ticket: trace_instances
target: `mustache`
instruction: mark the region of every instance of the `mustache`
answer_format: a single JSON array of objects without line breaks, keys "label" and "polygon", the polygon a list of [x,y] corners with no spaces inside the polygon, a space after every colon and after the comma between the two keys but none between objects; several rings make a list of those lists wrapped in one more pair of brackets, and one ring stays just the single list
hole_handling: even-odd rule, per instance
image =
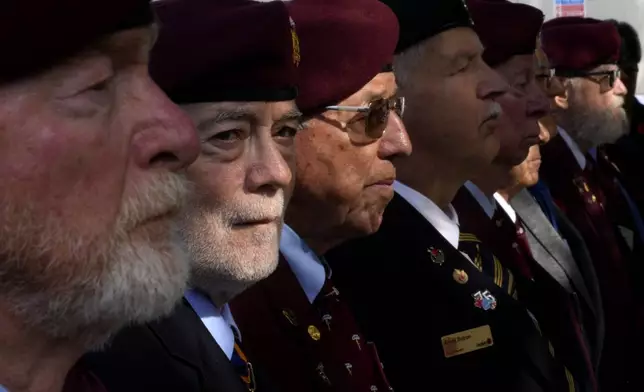
[{"label": "mustache", "polygon": [[286,207],[284,191],[280,189],[270,196],[260,196],[250,197],[242,201],[241,198],[235,198],[231,201],[227,202],[225,206],[218,207],[214,207],[215,212],[223,216],[223,221],[231,226],[252,222],[265,221],[282,220]]},{"label": "mustache", "polygon": [[117,228],[126,232],[130,231],[136,227],[150,220],[167,215],[175,215],[183,208],[187,205],[192,188],[192,183],[181,174],[170,172],[165,173],[160,173],[146,182],[138,184],[134,187],[134,192],[122,204],[121,209],[117,223]]}]

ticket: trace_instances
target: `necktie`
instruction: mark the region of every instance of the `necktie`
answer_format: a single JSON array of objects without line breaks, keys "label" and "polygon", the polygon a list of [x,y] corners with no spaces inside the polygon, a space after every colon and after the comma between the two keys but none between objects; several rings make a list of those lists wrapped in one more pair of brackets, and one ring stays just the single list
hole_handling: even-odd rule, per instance
[{"label": "necktie", "polygon": [[536,184],[528,189],[528,190],[537,202],[555,230],[559,231],[558,225],[557,225],[555,204],[554,203],[549,189],[547,185],[540,179]]},{"label": "necktie", "polygon": [[241,345],[237,330],[231,326],[231,329],[235,338],[234,349],[231,358],[231,362],[236,372],[240,377],[250,392],[256,391],[256,384],[252,364],[248,360],[241,348],[240,343]]}]

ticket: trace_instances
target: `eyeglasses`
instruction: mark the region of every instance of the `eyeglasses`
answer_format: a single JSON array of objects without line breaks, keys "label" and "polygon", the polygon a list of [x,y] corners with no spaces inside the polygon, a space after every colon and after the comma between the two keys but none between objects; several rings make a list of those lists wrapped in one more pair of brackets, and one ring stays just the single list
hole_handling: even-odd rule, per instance
[{"label": "eyeglasses", "polygon": [[576,71],[556,72],[558,76],[569,77],[580,77],[585,78],[592,81],[596,83],[600,86],[600,91],[603,93],[607,92],[613,89],[615,84],[617,80],[621,78],[621,69],[613,69],[615,70],[594,71],[590,72]]},{"label": "eyeglasses", "polygon": [[[344,125],[339,127],[346,131],[353,142],[360,144],[368,144],[382,137],[386,129],[389,117],[391,111],[395,112],[400,118],[404,114],[405,102],[404,97],[392,97],[388,99],[379,99],[372,102],[366,106],[346,106],[342,105],[330,106],[325,107],[326,110],[355,112],[365,114],[356,116]],[[364,128],[349,125],[354,124],[365,119],[365,124]],[[323,117],[324,120],[328,122],[332,120]]]}]

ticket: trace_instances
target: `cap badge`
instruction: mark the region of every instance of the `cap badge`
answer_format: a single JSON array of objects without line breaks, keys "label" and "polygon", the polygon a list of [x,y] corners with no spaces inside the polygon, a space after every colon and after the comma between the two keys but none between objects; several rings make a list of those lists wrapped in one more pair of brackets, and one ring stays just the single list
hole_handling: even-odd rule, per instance
[{"label": "cap badge", "polygon": [[299,66],[300,60],[301,60],[299,40],[295,27],[295,23],[292,18],[288,18],[290,19],[290,26],[292,42],[293,52],[293,62],[296,67]]}]

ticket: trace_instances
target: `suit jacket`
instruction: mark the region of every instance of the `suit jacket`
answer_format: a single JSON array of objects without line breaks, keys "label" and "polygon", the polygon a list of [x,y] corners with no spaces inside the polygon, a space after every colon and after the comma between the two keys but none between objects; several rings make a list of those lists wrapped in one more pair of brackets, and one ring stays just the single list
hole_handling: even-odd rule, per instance
[{"label": "suit jacket", "polygon": [[567,217],[557,208],[555,209],[557,224],[559,231],[555,230],[541,209],[539,205],[528,191],[524,189],[513,198],[510,203],[517,213],[524,225],[529,243],[537,261],[564,287],[570,282],[590,311],[584,315],[584,324],[587,329],[587,336],[591,345],[592,351],[593,365],[597,368],[601,355],[605,330],[604,314],[598,280],[589,252],[581,235]]},{"label": "suit jacket", "polygon": [[[378,345],[384,367],[394,389],[398,391],[445,390],[460,392],[479,390],[501,392],[568,391],[562,366],[549,354],[547,345],[524,307],[479,270],[444,238],[427,220],[397,193],[386,209],[380,230],[373,235],[346,243],[328,253],[326,257],[334,272],[334,280],[339,289],[350,302],[363,332]],[[467,342],[474,334],[466,331],[474,329],[484,336],[481,331],[489,327],[491,345],[480,342],[473,347],[480,348],[469,352],[458,344],[452,346],[452,338]],[[496,308],[478,308],[481,293],[490,294],[496,302]]]},{"label": "suit jacket", "polygon": [[[564,362],[577,382],[578,390],[587,391],[594,391],[596,387],[595,367],[588,340],[583,328],[588,323],[594,333],[594,314],[585,284],[576,266],[568,269],[576,275],[574,281],[567,275],[567,271],[554,259],[541,243],[531,243],[530,231],[522,221],[520,213],[517,218],[522,224],[522,233],[520,238],[517,226],[499,205],[492,219],[486,213],[471,192],[464,187],[458,193],[453,203],[459,214],[460,227],[464,232],[473,233],[483,242],[479,246],[494,254],[502,265],[512,271],[517,281],[518,298],[536,317],[544,334],[553,345],[556,357]],[[526,239],[529,245],[523,249],[521,245],[521,237]],[[541,210],[535,200],[536,208]]]},{"label": "suit jacket", "polygon": [[[129,327],[117,334],[110,346],[104,352],[87,354],[82,360],[98,377],[110,392],[172,391],[191,392],[249,392],[219,346],[185,299],[184,299],[170,317],[141,326]],[[265,377],[257,376],[257,392],[272,390],[265,384]]]},{"label": "suit jacket", "polygon": [[286,260],[280,256],[280,262],[274,274],[244,292],[231,302],[231,308],[237,325],[241,331],[246,352],[263,363],[272,379],[281,390],[291,392],[323,392],[386,391],[390,389],[374,344],[365,340],[359,330],[350,309],[339,292],[327,281],[314,302],[310,303]]},{"label": "suit jacket", "polygon": [[642,324],[642,306],[633,282],[638,262],[615,224],[616,217],[611,214],[610,205],[594,171],[581,169],[563,139],[559,136],[542,148],[543,159],[540,174],[549,187],[555,202],[574,225],[582,236],[590,253],[599,283],[605,317],[605,336],[599,372],[600,383],[603,390],[614,391],[642,390],[644,386],[635,374],[644,363],[639,358],[635,360],[627,353],[639,351],[644,348],[638,333]]}]

